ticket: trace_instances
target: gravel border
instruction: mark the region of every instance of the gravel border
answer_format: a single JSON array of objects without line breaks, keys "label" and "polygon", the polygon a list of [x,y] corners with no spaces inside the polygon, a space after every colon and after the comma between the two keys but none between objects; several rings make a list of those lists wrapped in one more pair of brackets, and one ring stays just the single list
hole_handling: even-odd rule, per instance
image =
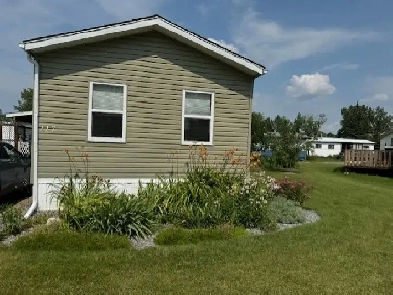
[{"label": "gravel border", "polygon": [[[320,220],[321,218],[316,211],[310,210],[302,209],[305,215],[305,223],[290,224],[286,224],[278,223],[277,226],[277,231],[279,231],[294,228],[305,224],[309,224],[314,223]],[[156,233],[145,238],[130,238],[130,243],[135,249],[140,250],[148,248],[156,247],[154,240],[158,232]],[[20,237],[31,233],[35,228],[30,228],[15,236],[10,236],[4,240],[0,242],[2,244],[6,246],[10,246],[14,241]],[[256,235],[257,236],[266,234],[266,232],[262,230],[253,228],[255,229],[246,229],[246,231],[252,235]],[[48,224],[57,218],[48,218]],[[171,227],[167,225],[162,230],[166,228]]]},{"label": "gravel border", "polygon": [[[305,224],[309,224],[314,223],[320,220],[321,218],[316,211],[312,210],[310,210],[302,209],[305,215],[305,223],[287,224],[278,223],[277,226],[277,231],[279,231],[294,228]],[[154,242],[154,238],[156,237],[157,233],[156,234],[149,236],[144,239],[140,238],[132,238],[130,239],[130,243],[138,250],[154,247],[156,246]],[[266,232],[262,230],[258,229],[246,229],[246,231],[252,235],[262,235],[266,234]]]}]

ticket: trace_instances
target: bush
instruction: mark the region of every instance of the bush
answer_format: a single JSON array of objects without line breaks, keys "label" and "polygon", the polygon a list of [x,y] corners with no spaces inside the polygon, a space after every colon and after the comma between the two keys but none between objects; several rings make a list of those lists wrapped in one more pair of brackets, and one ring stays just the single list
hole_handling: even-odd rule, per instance
[{"label": "bush", "polygon": [[198,229],[194,229],[172,228],[164,230],[158,233],[154,240],[155,244],[160,245],[176,245],[195,244],[203,241],[220,240],[224,240],[248,235],[244,228],[235,227],[224,227],[220,228]]},{"label": "bush", "polygon": [[23,216],[22,210],[11,205],[7,205],[9,206],[3,207],[0,211],[0,236],[4,238],[11,235],[15,235],[19,234],[30,226],[29,222]]},{"label": "bush", "polygon": [[303,223],[305,222],[305,217],[302,208],[298,207],[295,202],[281,197],[277,197],[269,203],[268,208],[273,215],[275,219],[278,223],[290,224]]},{"label": "bush", "polygon": [[129,249],[131,246],[129,241],[125,236],[97,234],[82,234],[74,232],[60,231],[49,233],[42,233],[44,232],[34,233],[20,237],[15,241],[13,242],[12,247],[18,250],[63,251],[93,251],[106,250]]},{"label": "bush", "polygon": [[71,157],[67,149],[66,151],[70,164],[70,173],[61,184],[60,187],[55,188],[52,193],[59,202],[59,216],[68,227],[79,232],[113,234],[125,235],[129,237],[134,236],[144,236],[150,234],[153,226],[153,222],[152,213],[144,200],[135,196],[123,193],[119,194],[112,190],[109,181],[104,180],[96,176],[90,176],[88,170],[88,165],[89,161],[87,153],[82,153],[82,160],[84,165],[84,169],[83,173],[76,167],[75,158]]},{"label": "bush", "polygon": [[306,201],[311,198],[310,193],[313,189],[313,187],[308,187],[305,181],[291,181],[288,177],[284,177],[286,178],[280,180],[276,180],[275,186],[277,194],[288,199],[298,203],[302,206],[304,206]]},{"label": "bush", "polygon": [[[236,148],[226,152],[222,158],[217,158],[212,161],[208,158],[208,151],[202,146],[197,147],[190,147],[189,160],[186,165],[185,177],[181,179],[160,177],[160,183],[149,182],[145,188],[140,185],[138,194],[139,198],[148,200],[151,209],[162,223],[168,222],[188,228],[209,228],[228,223],[240,226],[265,227],[271,226],[271,221],[267,215],[266,207],[267,200],[271,194],[264,173],[251,177],[246,177],[249,168],[245,160],[240,157],[235,156]],[[255,167],[259,162],[258,158],[251,156],[251,166]]]}]

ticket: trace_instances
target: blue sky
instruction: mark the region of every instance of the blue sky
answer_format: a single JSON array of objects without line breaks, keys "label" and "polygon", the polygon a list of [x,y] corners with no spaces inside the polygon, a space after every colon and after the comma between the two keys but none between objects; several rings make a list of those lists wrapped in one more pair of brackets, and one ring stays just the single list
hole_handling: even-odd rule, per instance
[{"label": "blue sky", "polygon": [[391,16],[393,1],[385,0],[328,1],[312,0],[282,0],[278,1],[248,0],[71,0],[47,1],[43,0],[0,0],[0,108],[5,112],[12,111],[22,89],[33,85],[33,68],[17,44],[24,39],[142,17],[157,13],[205,37],[213,39],[266,66],[270,73],[256,80],[254,110],[262,112],[269,116],[284,115],[292,118],[299,112],[306,114],[327,114],[328,121],[324,129],[328,131],[335,131],[339,128],[340,109],[358,101],[373,106],[382,105],[388,112],[393,113],[393,20]]}]

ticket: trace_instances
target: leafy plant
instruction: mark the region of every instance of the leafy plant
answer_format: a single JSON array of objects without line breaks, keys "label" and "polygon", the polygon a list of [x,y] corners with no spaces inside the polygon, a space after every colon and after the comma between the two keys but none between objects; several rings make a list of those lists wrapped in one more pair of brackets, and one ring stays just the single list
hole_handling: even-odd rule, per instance
[{"label": "leafy plant", "polygon": [[160,245],[176,245],[195,244],[203,241],[218,240],[223,240],[230,239],[238,237],[246,236],[247,232],[244,228],[236,227],[230,227],[213,228],[205,229],[194,229],[174,228],[170,228],[162,231],[158,233],[154,240],[155,244]]},{"label": "leafy plant", "polygon": [[60,184],[51,191],[52,195],[59,201],[59,216],[69,228],[82,232],[95,233],[115,234],[131,236],[144,236],[151,233],[151,229],[153,225],[152,213],[144,200],[135,196],[122,193],[116,193],[111,187],[110,182],[95,175],[90,176],[88,169],[89,163],[88,153],[84,152],[80,153],[83,164],[83,170],[77,168],[74,157],[71,157],[69,151],[65,150],[69,160],[70,166],[70,172]]},{"label": "leafy plant", "polygon": [[276,180],[275,186],[276,192],[279,196],[282,196],[290,200],[294,201],[298,203],[302,206],[304,206],[306,201],[311,198],[310,194],[314,187],[308,187],[305,181],[291,181],[288,176],[283,178],[285,179]]},{"label": "leafy plant", "polygon": [[[203,228],[214,227],[221,224],[228,223],[245,226],[254,226],[263,227],[268,219],[265,210],[266,205],[265,198],[270,192],[263,174],[258,177],[246,177],[249,166],[246,159],[235,155],[237,149],[233,149],[224,153],[222,158],[209,159],[207,149],[203,146],[190,147],[189,160],[186,165],[185,177],[181,179],[160,177],[160,183],[149,182],[144,189],[140,184],[138,197],[149,200],[150,206],[161,222],[169,222],[188,228]],[[253,155],[250,160],[252,166],[259,165],[259,158]],[[254,211],[250,214],[250,208]]]},{"label": "leafy plant", "polygon": [[280,223],[288,224],[292,224],[301,223],[305,222],[305,217],[302,208],[296,205],[296,203],[292,201],[282,197],[276,197],[270,202],[268,206],[268,210],[272,213],[276,221]]},{"label": "leafy plant", "polygon": [[20,234],[24,230],[29,227],[29,223],[23,216],[22,210],[11,205],[6,205],[0,212],[0,232],[3,238],[10,235],[15,235]]}]

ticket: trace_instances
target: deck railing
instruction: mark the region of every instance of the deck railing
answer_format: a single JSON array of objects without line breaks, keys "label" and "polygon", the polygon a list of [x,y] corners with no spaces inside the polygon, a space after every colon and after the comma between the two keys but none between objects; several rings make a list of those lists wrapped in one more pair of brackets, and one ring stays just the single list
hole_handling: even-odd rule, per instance
[{"label": "deck railing", "polygon": [[393,151],[369,150],[345,150],[344,166],[348,167],[371,168],[380,169],[384,169],[393,168]]}]

